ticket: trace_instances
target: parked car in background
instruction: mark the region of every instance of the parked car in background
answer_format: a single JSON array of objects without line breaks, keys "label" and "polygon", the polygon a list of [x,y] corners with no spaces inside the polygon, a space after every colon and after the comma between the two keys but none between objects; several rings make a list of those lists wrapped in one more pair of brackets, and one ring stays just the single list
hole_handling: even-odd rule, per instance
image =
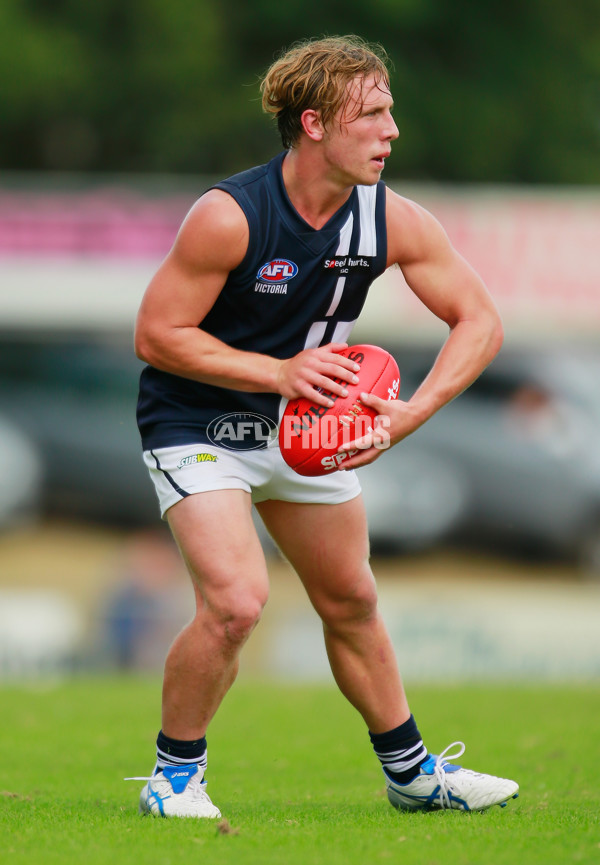
[{"label": "parked car in background", "polygon": [[37,447],[21,428],[16,426],[5,415],[0,415],[0,530],[11,528],[32,522],[37,518],[39,510],[42,479],[42,461]]},{"label": "parked car in background", "polygon": [[146,524],[158,518],[156,497],[141,458],[135,415],[138,376],[142,366],[125,340],[108,340],[100,338],[53,337],[8,338],[0,340],[0,405],[7,416],[37,448],[42,464],[41,505],[43,514],[133,527]]},{"label": "parked car in background", "polygon": [[[379,470],[378,490],[389,489],[389,503],[385,509],[392,513],[399,478],[412,477],[402,495],[412,499],[416,523],[416,507],[427,488],[435,503],[432,511],[424,505],[421,516],[424,522],[445,503],[446,528],[438,538],[469,545],[543,556],[559,556],[579,561],[584,568],[600,571],[600,352],[562,347],[550,349],[506,349],[468,390],[433,417],[413,435],[378,460],[373,467]],[[394,351],[403,379],[400,398],[409,398],[428,371],[435,357],[426,351]],[[393,545],[393,533],[387,528],[380,542]],[[416,465],[424,466],[417,477],[409,475]],[[376,524],[372,527],[376,545],[380,535]],[[404,543],[403,532],[398,532],[399,547]]]},{"label": "parked car in background", "polygon": [[[567,347],[550,350],[505,348],[479,380],[414,434],[360,472],[375,553],[396,553],[431,548],[442,543],[569,559],[600,575],[600,352],[586,352]],[[99,338],[13,338],[0,340],[0,407],[22,438],[36,450],[42,465],[40,497],[42,513],[132,527],[155,524],[159,518],[155,493],[143,466],[135,417],[138,378],[142,365],[134,356],[128,340]],[[430,368],[434,355],[423,349],[392,349],[402,373],[401,399],[408,399]]]}]

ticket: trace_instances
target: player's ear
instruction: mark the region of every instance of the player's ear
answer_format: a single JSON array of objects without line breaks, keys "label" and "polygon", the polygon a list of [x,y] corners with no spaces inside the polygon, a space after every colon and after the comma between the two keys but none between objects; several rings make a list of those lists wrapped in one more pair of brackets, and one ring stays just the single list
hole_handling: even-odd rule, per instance
[{"label": "player's ear", "polygon": [[301,116],[301,121],[304,132],[314,141],[318,141],[322,140],[324,134],[324,130],[321,118],[319,112],[311,109],[306,109]]}]

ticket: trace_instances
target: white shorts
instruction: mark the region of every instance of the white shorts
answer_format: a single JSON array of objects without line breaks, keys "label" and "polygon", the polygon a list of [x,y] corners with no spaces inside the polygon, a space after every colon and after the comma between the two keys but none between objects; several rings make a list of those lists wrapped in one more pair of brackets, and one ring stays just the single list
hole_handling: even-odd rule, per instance
[{"label": "white shorts", "polygon": [[325,476],[305,477],[296,473],[285,463],[277,446],[251,451],[232,451],[205,444],[192,444],[144,451],[144,460],[156,489],[163,519],[169,508],[186,496],[197,493],[227,489],[240,489],[251,493],[253,503],[272,499],[300,503],[337,504],[354,499],[362,491],[355,471],[337,471]]}]

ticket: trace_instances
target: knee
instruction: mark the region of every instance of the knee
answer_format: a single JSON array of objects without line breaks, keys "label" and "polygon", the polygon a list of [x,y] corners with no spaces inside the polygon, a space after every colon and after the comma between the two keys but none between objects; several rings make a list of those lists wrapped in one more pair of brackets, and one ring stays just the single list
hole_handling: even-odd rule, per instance
[{"label": "knee", "polygon": [[322,599],[318,611],[325,627],[331,630],[369,622],[377,616],[377,593],[374,583],[366,580],[346,595],[329,595]]},{"label": "knee", "polygon": [[267,599],[266,594],[240,592],[234,595],[220,598],[210,606],[210,619],[212,627],[222,642],[230,644],[234,646],[243,644],[259,621]]}]

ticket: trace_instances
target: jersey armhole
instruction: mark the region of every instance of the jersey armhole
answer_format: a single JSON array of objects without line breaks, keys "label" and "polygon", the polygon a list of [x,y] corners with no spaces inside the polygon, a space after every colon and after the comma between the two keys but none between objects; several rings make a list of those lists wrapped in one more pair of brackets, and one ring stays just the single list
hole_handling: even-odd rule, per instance
[{"label": "jersey armhole", "polygon": [[252,255],[252,238],[255,237],[258,230],[258,215],[253,203],[243,188],[230,184],[226,181],[221,181],[210,188],[217,189],[230,195],[240,207],[247,220],[249,229],[249,240],[247,249],[242,260],[229,274],[236,274],[242,272],[247,267]]},{"label": "jersey armhole", "polygon": [[388,238],[386,211],[387,185],[382,181],[378,181],[377,190],[375,212],[375,220],[378,240],[375,267],[375,277],[379,276],[384,273],[387,268],[387,260]]}]

